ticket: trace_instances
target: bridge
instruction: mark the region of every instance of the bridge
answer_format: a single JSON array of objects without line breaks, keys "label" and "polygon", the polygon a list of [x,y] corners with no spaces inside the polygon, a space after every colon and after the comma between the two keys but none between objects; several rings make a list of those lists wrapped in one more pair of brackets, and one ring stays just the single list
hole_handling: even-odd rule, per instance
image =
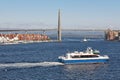
[{"label": "bridge", "polygon": [[[19,31],[57,31],[57,29],[0,29],[0,32],[13,32],[16,31],[14,32]],[[104,29],[62,29],[62,31],[107,31]]]},{"label": "bridge", "polygon": [[0,32],[13,32],[16,31],[14,32],[19,31],[53,31],[58,29],[0,29]]}]

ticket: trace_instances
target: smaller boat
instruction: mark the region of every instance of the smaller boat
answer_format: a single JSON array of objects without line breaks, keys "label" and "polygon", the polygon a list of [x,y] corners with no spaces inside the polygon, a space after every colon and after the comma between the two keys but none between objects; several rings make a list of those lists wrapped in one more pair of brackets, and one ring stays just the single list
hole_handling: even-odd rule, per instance
[{"label": "smaller boat", "polygon": [[83,42],[86,42],[88,40],[85,38],[84,37]]},{"label": "smaller boat", "polygon": [[99,55],[100,53],[100,51],[96,50],[94,50],[90,47],[89,46],[85,52],[81,52],[75,51],[72,53],[68,52],[65,56],[59,56],[58,58],[59,62],[61,62],[67,64],[74,64],[87,63],[104,63],[108,61],[109,59],[110,58],[106,55],[102,55],[104,56]]}]

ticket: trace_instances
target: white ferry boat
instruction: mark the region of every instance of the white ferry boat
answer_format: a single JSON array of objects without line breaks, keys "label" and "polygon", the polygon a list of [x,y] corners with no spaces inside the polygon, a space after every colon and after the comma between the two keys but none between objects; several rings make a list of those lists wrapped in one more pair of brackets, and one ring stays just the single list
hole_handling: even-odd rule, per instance
[{"label": "white ferry boat", "polygon": [[99,55],[100,52],[98,50],[94,50],[91,48],[89,46],[85,52],[80,52],[76,51],[72,53],[68,53],[64,56],[59,56],[58,59],[60,62],[67,64],[74,64],[87,63],[104,63],[108,61],[109,59],[110,58],[106,55],[102,55],[104,56]]}]

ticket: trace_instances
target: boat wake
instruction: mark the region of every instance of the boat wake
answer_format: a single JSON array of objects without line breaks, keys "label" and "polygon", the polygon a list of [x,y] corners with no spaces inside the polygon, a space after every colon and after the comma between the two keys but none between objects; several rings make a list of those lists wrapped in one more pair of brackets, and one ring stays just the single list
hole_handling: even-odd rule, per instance
[{"label": "boat wake", "polygon": [[38,63],[12,63],[0,64],[0,68],[10,68],[8,67],[13,68],[15,67],[16,68],[21,68],[34,67],[40,67],[38,66],[45,67],[54,66],[65,65],[59,62],[40,62]]}]

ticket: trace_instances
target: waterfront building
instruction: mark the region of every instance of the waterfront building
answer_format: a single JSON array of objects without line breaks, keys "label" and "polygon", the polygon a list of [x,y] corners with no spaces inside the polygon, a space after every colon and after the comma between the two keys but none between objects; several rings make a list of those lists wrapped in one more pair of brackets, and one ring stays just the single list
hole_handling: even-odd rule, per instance
[{"label": "waterfront building", "polygon": [[113,30],[109,29],[105,31],[105,39],[111,41],[116,41],[120,40],[120,31],[118,30]]}]

